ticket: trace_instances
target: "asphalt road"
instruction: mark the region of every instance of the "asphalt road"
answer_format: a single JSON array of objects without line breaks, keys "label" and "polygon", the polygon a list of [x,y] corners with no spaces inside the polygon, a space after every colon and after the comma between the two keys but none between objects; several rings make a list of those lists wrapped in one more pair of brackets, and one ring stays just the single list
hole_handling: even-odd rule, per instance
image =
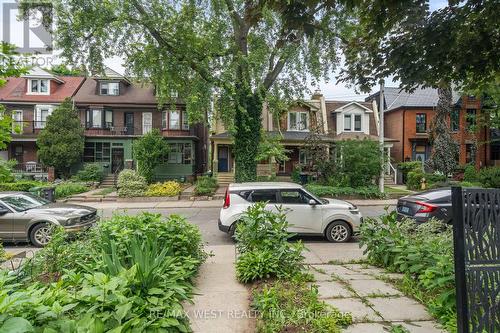
[{"label": "asphalt road", "polygon": [[[220,208],[168,208],[164,209],[100,209],[98,212],[103,218],[110,217],[114,214],[125,213],[135,215],[145,211],[153,213],[159,213],[165,216],[176,214],[184,216],[192,223],[196,225],[200,228],[204,242],[209,245],[214,245],[233,244],[232,239],[226,234],[218,230],[217,224]],[[364,217],[378,216],[384,213],[384,206],[361,206],[359,207]],[[4,243],[4,248],[8,251],[9,249],[30,248],[31,246],[25,243],[17,244]],[[306,243],[313,242],[327,242],[321,237],[309,237],[298,237]]]}]

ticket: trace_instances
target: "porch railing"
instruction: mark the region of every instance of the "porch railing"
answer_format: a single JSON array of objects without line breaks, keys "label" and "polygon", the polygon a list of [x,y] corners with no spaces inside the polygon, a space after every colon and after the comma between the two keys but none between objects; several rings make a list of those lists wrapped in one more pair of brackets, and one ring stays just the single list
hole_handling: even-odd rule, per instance
[{"label": "porch railing", "polygon": [[16,135],[29,134],[38,133],[36,132],[42,129],[45,128],[46,122],[47,121],[21,121],[13,120],[12,123],[12,133]]},{"label": "porch railing", "polygon": [[397,169],[391,164],[393,163],[387,162],[387,166],[386,173],[391,176],[393,177],[394,184],[397,184]]},{"label": "porch railing", "polygon": [[20,163],[15,166],[12,171],[15,173],[23,173],[36,174],[40,174],[47,173],[47,169],[43,164],[36,162],[28,162],[24,163]]}]

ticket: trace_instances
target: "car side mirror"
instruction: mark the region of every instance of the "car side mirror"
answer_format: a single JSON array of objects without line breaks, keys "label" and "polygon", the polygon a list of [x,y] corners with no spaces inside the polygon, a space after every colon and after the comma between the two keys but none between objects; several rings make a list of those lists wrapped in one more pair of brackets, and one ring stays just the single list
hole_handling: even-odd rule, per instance
[{"label": "car side mirror", "polygon": [[309,203],[309,205],[313,206],[317,205],[317,204],[316,200],[312,199],[310,199],[308,203]]},{"label": "car side mirror", "polygon": [[10,212],[8,209],[2,207],[1,209],[0,207],[0,215],[4,215]]}]

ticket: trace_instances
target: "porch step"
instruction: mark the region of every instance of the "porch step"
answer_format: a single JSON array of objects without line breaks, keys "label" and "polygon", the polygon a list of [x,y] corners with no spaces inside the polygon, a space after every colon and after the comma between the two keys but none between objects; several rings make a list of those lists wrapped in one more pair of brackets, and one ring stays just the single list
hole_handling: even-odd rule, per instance
[{"label": "porch step", "polygon": [[229,184],[234,182],[234,174],[232,173],[218,173],[217,176],[217,180],[220,187],[229,185]]},{"label": "porch step", "polygon": [[103,180],[100,185],[101,188],[106,188],[113,187],[115,186],[114,181],[114,177],[111,173],[111,175],[107,175]]}]

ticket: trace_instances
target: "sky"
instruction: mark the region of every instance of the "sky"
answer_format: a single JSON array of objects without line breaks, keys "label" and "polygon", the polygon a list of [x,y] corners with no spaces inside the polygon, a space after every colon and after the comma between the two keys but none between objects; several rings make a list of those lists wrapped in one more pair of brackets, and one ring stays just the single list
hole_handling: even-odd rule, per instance
[{"label": "sky", "polygon": [[[8,9],[15,4],[15,0],[0,0],[0,35],[3,41],[8,41],[13,44],[22,45],[24,41],[23,24],[16,20],[17,9]],[[331,74],[328,81],[320,81],[317,86],[311,86],[311,90],[313,91],[319,88],[327,100],[362,100],[370,94],[360,94],[355,92],[355,88],[347,86],[345,84],[337,82],[335,78],[339,74],[338,70]],[[41,67],[49,67],[53,64],[61,63],[62,59],[57,56],[57,50],[52,55],[38,56],[35,63]],[[122,65],[123,61],[118,57],[112,57],[105,60],[105,65],[122,74],[126,71]],[[29,47],[42,47],[44,44],[38,36],[29,31]],[[430,10],[435,10],[443,7],[447,5],[447,0],[429,0]],[[395,82],[389,78],[386,81],[386,86],[397,86],[399,82]],[[378,91],[378,87],[374,87],[373,91]]]}]

